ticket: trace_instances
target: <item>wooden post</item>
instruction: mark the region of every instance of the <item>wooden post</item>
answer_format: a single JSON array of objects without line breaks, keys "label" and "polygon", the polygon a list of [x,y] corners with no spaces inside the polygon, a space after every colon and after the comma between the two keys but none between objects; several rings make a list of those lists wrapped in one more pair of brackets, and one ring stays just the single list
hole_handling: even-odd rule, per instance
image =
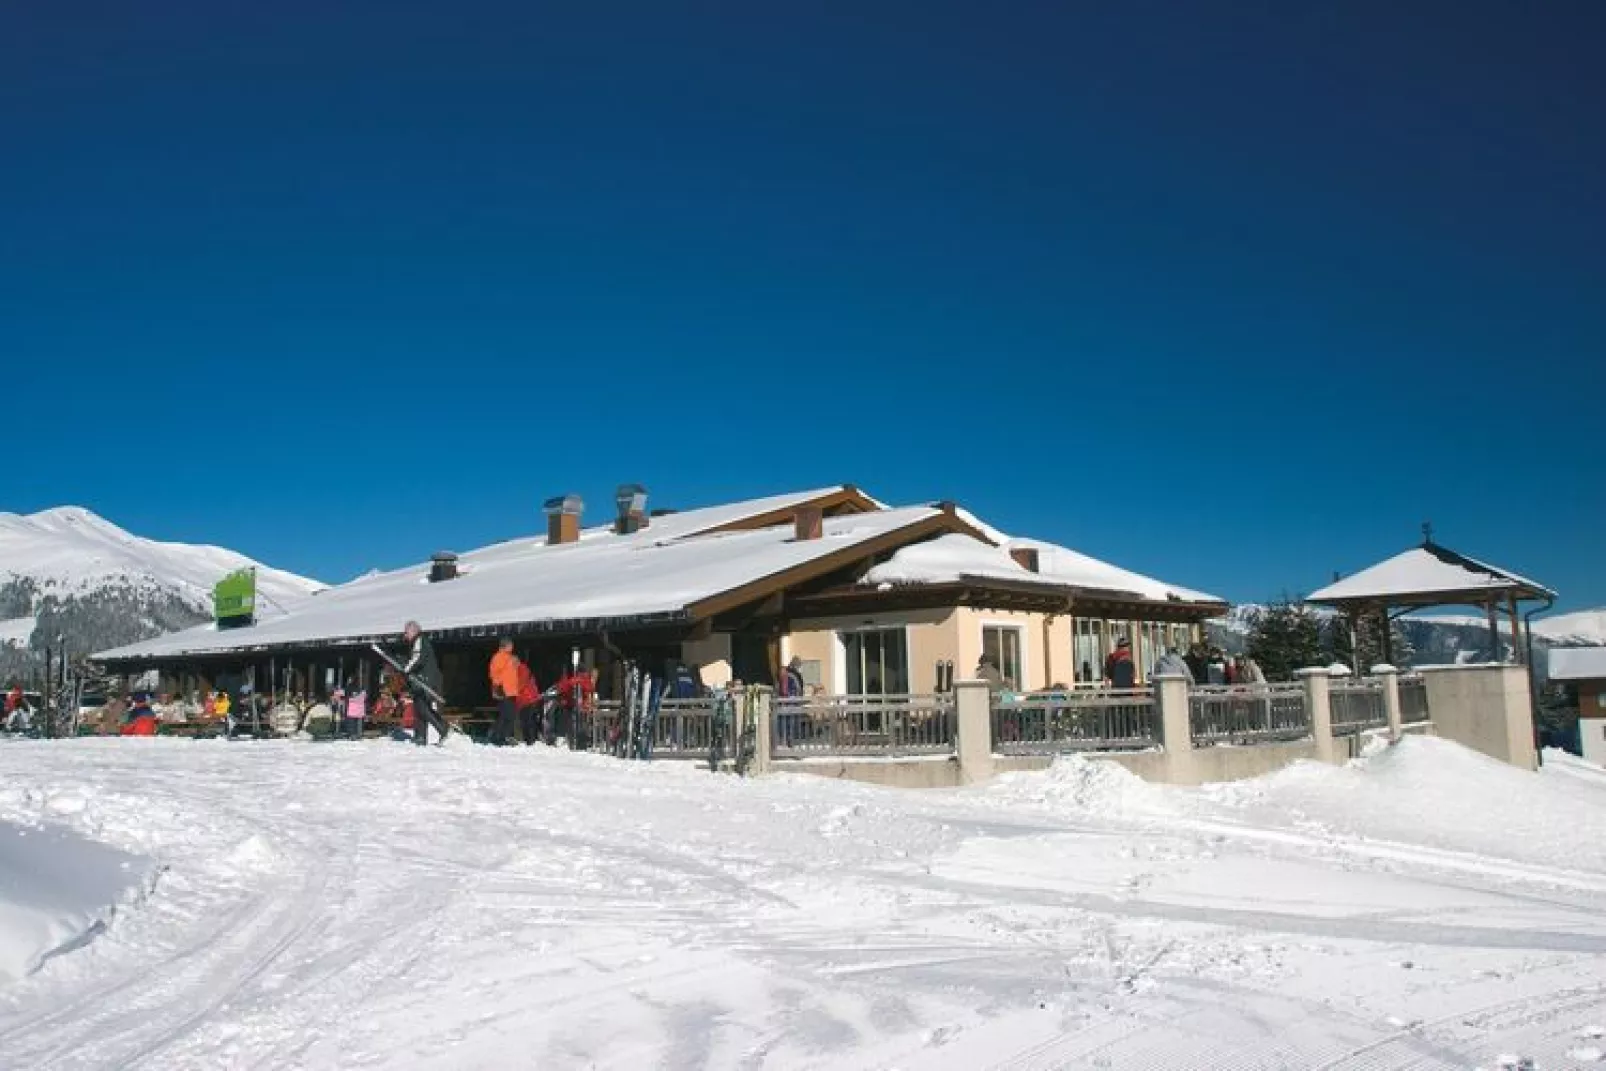
[{"label": "wooden post", "polygon": [[1508,608],[1511,625],[1513,655],[1512,662],[1521,665],[1527,664],[1522,642],[1522,625],[1518,608],[1517,595],[1513,592],[1508,595]]},{"label": "wooden post", "polygon": [[1486,603],[1486,614],[1491,646],[1491,662],[1500,662],[1500,658],[1497,617],[1496,600],[1492,598]]}]

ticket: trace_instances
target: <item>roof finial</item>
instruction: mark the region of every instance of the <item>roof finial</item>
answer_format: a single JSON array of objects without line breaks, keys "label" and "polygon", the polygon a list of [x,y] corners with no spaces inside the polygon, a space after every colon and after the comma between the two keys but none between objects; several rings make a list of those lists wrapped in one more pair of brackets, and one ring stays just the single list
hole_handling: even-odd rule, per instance
[{"label": "roof finial", "polygon": [[1425,545],[1432,543],[1432,525],[1430,521],[1426,521],[1421,525]]}]

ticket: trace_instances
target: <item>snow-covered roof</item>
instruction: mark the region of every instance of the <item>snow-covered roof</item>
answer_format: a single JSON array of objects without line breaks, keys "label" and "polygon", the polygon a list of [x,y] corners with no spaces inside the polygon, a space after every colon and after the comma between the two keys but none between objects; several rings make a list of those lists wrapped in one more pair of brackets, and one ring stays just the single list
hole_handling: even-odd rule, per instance
[{"label": "snow-covered roof", "polygon": [[653,518],[647,528],[626,536],[607,528],[588,529],[575,544],[548,546],[544,536],[500,543],[460,556],[458,578],[431,584],[427,564],[366,576],[306,600],[291,615],[240,629],[218,630],[211,624],[101,653],[98,658],[117,660],[242,651],[317,643],[354,643],[398,633],[407,619],[417,619],[428,631],[681,619],[692,605],[931,520],[942,512],[930,506],[864,512],[826,519],[822,539],[798,541],[790,524],[745,531],[711,531],[739,521],[802,505],[842,488],[768,498]]},{"label": "snow-covered roof", "polygon": [[1571,680],[1606,679],[1606,645],[1597,647],[1553,648],[1548,655],[1548,675],[1551,680]]},{"label": "snow-covered roof", "polygon": [[[1036,540],[1012,538],[996,529],[975,525],[990,538],[997,538],[1002,545],[993,547],[964,534],[952,534],[902,548],[888,560],[869,569],[860,582],[871,586],[932,584],[997,580],[1103,593],[1146,601],[1221,603],[1215,596],[1168,584],[1098,560],[1065,547]],[[1038,570],[1034,573],[1016,562],[1009,552],[1013,548],[1031,548],[1038,553]]]},{"label": "snow-covered roof", "polygon": [[1425,543],[1311,593],[1307,601],[1329,603],[1371,600],[1416,600],[1422,597],[1511,593],[1523,597],[1554,597],[1553,592],[1516,574],[1483,563],[1432,543]]}]

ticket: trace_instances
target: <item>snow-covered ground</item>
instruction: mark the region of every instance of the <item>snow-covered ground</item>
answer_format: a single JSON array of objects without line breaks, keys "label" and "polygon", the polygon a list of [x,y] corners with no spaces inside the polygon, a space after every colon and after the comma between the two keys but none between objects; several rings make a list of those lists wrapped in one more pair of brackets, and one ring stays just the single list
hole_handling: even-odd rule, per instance
[{"label": "snow-covered ground", "polygon": [[1184,791],[1142,784],[1115,767],[1076,761],[969,790],[915,793],[791,775],[747,782],[675,764],[635,765],[544,750],[150,740],[0,741],[0,821],[67,832],[164,868],[148,893],[121,908],[98,938],[0,989],[0,1066],[22,1068],[1368,1068],[1474,1068],[1530,1056],[1542,1069],[1587,1066],[1606,1045],[1606,772],[1554,756],[1539,775],[1516,771],[1439,741],[1413,738],[1344,769],[1300,765],[1254,782]]}]

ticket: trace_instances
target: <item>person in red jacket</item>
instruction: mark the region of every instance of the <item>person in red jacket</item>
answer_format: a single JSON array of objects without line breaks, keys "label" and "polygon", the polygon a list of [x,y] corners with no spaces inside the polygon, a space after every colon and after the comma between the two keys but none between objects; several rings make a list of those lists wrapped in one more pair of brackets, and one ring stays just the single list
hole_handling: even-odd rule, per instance
[{"label": "person in red jacket", "polygon": [[559,706],[568,732],[569,746],[574,749],[588,746],[588,742],[582,738],[586,718],[595,708],[595,681],[591,670],[579,669],[565,674],[557,684]]},{"label": "person in red jacket", "polygon": [[148,697],[142,694],[136,697],[135,704],[129,713],[129,721],[121,730],[121,736],[157,736],[157,719],[149,703]]},{"label": "person in red jacket", "polygon": [[526,745],[533,745],[543,733],[540,716],[542,698],[538,684],[527,663],[519,658],[516,665],[517,683],[516,702],[521,737]]}]

